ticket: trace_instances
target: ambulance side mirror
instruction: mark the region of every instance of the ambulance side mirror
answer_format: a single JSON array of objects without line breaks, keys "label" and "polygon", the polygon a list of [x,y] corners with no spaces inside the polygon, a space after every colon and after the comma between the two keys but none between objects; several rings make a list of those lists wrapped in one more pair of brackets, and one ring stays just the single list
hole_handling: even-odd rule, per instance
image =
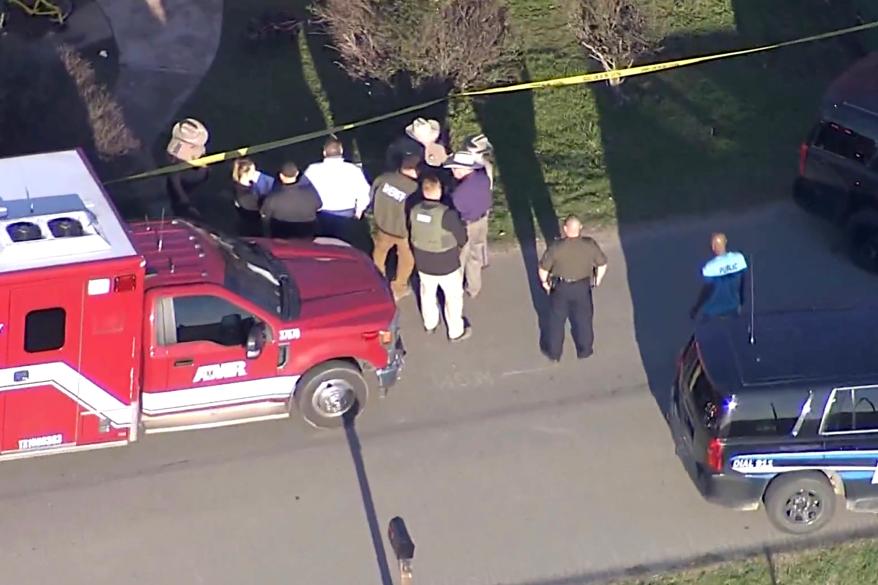
[{"label": "ambulance side mirror", "polygon": [[267,336],[266,327],[265,323],[257,322],[252,325],[248,333],[246,344],[246,355],[247,359],[254,359],[259,357],[266,342]]}]

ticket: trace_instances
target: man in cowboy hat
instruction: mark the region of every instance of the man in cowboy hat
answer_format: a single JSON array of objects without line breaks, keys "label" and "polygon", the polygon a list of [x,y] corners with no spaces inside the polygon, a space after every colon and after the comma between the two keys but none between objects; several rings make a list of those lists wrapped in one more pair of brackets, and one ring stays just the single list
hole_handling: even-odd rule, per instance
[{"label": "man in cowboy hat", "polygon": [[479,294],[482,285],[481,274],[482,269],[487,263],[488,214],[492,206],[492,195],[489,178],[482,164],[473,153],[466,151],[456,153],[447,160],[443,166],[450,169],[458,183],[456,188],[451,192],[451,200],[466,226],[467,232],[467,242],[461,250],[461,263],[463,267],[466,284],[466,293],[473,298]]},{"label": "man in cowboy hat", "polygon": [[[486,173],[490,182],[490,188],[493,196],[494,174],[494,163],[495,159],[493,146],[485,134],[468,135],[464,140],[464,149],[475,155],[477,161],[483,164]],[[488,266],[489,251],[486,243],[484,248],[483,263],[483,269]],[[488,217],[488,223],[490,220],[490,211]]]},{"label": "man in cowboy hat", "polygon": [[440,167],[448,155],[443,145],[438,142],[441,132],[441,125],[437,120],[420,117],[412,121],[405,129],[405,136],[394,141],[388,149],[387,162],[388,168],[397,169],[403,158],[409,155],[418,154],[427,166]]},{"label": "man in cowboy hat", "polygon": [[494,153],[493,146],[490,142],[485,134],[469,135],[464,140],[464,148],[476,156],[477,160],[483,165],[490,181],[490,185],[493,190],[494,174]]},{"label": "man in cowboy hat", "polygon": [[[168,159],[171,164],[190,163],[204,155],[209,137],[206,127],[199,121],[193,118],[187,118],[176,123],[173,127],[171,133],[171,138],[166,148]],[[200,220],[202,216],[191,200],[191,193],[208,179],[209,173],[208,166],[193,166],[184,170],[169,174],[167,180],[167,188],[174,216]]]}]

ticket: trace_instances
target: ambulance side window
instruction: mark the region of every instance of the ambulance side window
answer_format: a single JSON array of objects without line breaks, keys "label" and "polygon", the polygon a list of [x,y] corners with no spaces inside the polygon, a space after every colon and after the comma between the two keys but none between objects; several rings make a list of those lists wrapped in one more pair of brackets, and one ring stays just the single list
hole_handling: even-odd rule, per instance
[{"label": "ambulance side window", "polygon": [[63,348],[65,340],[66,311],[62,308],[48,308],[30,311],[25,317],[24,348],[26,352],[33,353],[57,350]]},{"label": "ambulance side window", "polygon": [[165,339],[161,340],[162,345],[200,341],[206,341],[229,347],[245,345],[248,333],[255,320],[253,315],[222,298],[210,295],[174,297],[171,301],[173,325],[165,330]]}]

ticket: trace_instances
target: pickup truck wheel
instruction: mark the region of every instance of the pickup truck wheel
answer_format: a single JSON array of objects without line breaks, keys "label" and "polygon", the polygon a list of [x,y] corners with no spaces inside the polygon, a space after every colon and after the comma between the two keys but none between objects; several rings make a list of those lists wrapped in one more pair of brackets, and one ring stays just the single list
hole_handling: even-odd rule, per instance
[{"label": "pickup truck wheel", "polygon": [[771,482],[766,491],[764,500],[769,519],[775,527],[785,532],[793,534],[806,534],[815,532],[827,524],[835,513],[836,496],[828,480],[822,473],[787,473],[778,477]]},{"label": "pickup truck wheel", "polygon": [[340,361],[331,361],[316,367],[306,374],[297,386],[294,396],[295,403],[303,418],[310,424],[319,428],[336,428],[344,425],[345,421],[354,418],[365,404],[368,396],[368,385],[362,374],[353,366],[348,363]]}]

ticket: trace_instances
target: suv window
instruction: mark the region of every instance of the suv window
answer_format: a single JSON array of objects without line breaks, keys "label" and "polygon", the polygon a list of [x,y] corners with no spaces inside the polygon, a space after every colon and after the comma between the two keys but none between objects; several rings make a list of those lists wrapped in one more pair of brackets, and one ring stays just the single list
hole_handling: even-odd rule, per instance
[{"label": "suv window", "polygon": [[835,389],[829,399],[830,403],[821,426],[821,432],[825,434],[866,432],[878,430],[878,387],[864,387],[860,388]]},{"label": "suv window", "polygon": [[690,402],[694,408],[693,414],[698,423],[702,425],[712,432],[716,432],[720,424],[721,408],[721,398],[714,388],[705,372],[701,363],[697,356],[697,352],[693,352],[695,359],[690,370],[685,374],[683,392],[689,395]]},{"label": "suv window", "polygon": [[791,435],[794,427],[809,397],[809,392],[805,391],[793,394],[786,392],[741,396],[732,400],[734,406],[730,414],[730,421],[728,435],[732,437],[759,437]]},{"label": "suv window", "polygon": [[254,316],[241,308],[219,297],[207,295],[177,297],[173,299],[174,327],[175,339],[165,340],[165,344],[207,341],[226,346],[244,346],[248,333],[255,321]]},{"label": "suv window", "polygon": [[851,160],[864,164],[868,163],[873,157],[876,151],[876,144],[872,139],[868,138],[832,122],[826,122],[820,127],[814,142],[815,146]]}]

